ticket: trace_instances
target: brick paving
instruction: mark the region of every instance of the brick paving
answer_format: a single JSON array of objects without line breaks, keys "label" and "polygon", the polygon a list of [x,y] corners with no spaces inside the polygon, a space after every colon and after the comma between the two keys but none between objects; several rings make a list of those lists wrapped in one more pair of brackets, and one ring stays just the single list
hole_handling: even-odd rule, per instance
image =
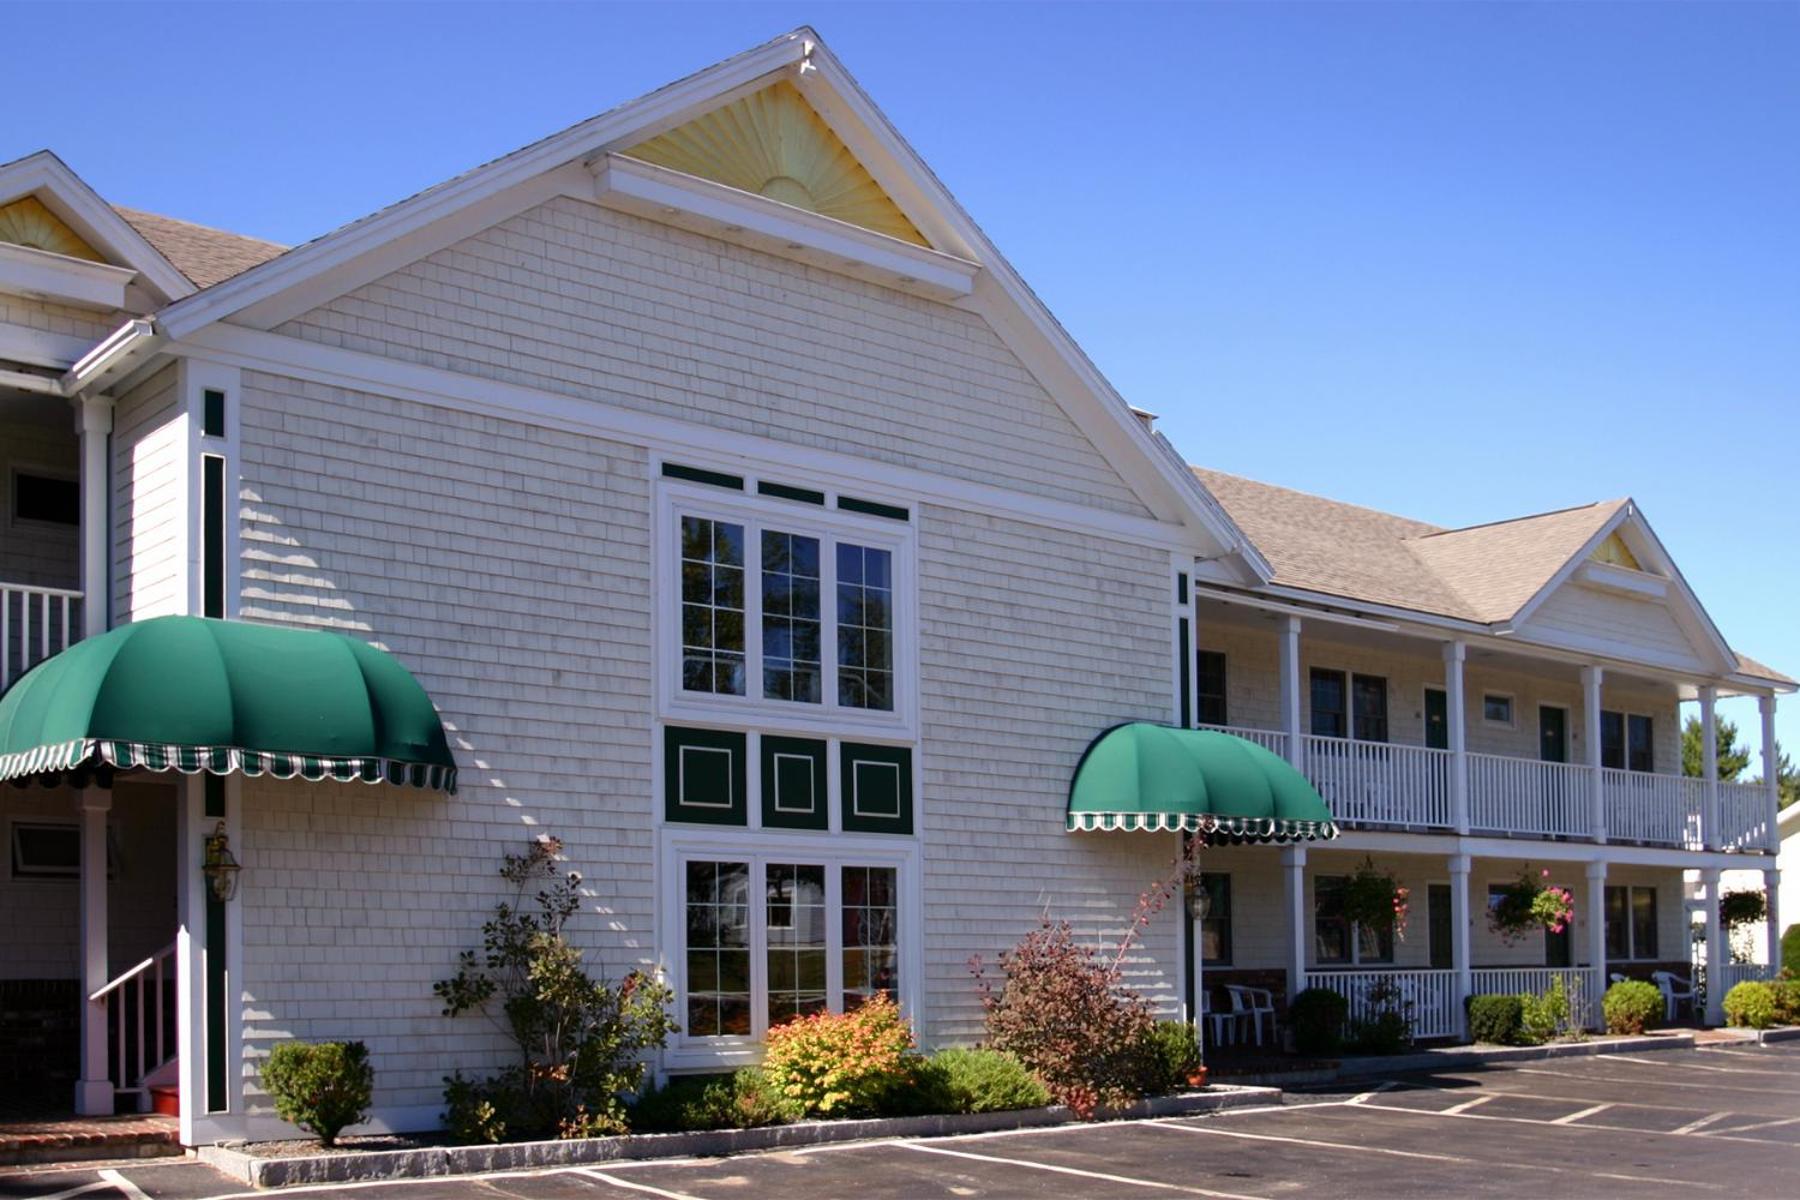
[{"label": "brick paving", "polygon": [[144,1114],[112,1117],[73,1117],[45,1120],[0,1122],[0,1165],[94,1157],[125,1158],[181,1153],[177,1119],[167,1116]]}]

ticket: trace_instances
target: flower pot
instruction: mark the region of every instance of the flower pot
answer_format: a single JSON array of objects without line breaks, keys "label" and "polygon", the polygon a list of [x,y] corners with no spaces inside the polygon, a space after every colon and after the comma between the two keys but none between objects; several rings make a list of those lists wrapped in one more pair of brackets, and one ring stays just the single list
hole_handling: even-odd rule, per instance
[{"label": "flower pot", "polygon": [[1208,1070],[1205,1066],[1199,1066],[1189,1071],[1187,1075],[1187,1085],[1194,1088],[1202,1088],[1206,1086]]}]

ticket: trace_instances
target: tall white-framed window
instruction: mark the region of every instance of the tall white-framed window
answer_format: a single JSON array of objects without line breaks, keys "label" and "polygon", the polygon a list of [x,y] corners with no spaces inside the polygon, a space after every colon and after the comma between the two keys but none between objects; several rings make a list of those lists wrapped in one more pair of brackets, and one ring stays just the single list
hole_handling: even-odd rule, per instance
[{"label": "tall white-framed window", "polygon": [[752,838],[697,835],[664,839],[665,952],[682,1031],[670,1044],[669,1063],[678,1067],[748,1060],[760,1052],[759,1043],[769,1029],[799,1015],[853,1009],[877,992],[887,993],[911,1012],[919,991],[918,868],[913,845],[882,845],[846,836],[762,836]]},{"label": "tall white-framed window", "polygon": [[660,693],[664,714],[687,718],[770,719],[787,727],[912,729],[915,690],[914,621],[916,583],[912,524],[665,479],[659,480],[656,610]]}]

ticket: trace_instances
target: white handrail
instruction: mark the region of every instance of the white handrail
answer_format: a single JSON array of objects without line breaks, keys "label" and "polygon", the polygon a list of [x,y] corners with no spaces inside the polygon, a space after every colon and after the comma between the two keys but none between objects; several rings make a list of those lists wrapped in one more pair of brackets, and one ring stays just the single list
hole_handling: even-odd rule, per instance
[{"label": "white handrail", "polygon": [[1551,835],[1587,835],[1590,831],[1590,769],[1584,765],[1551,762],[1472,752],[1467,755],[1469,766],[1470,823],[1473,830]]},{"label": "white handrail", "polygon": [[1306,986],[1332,990],[1348,1001],[1348,1021],[1355,1022],[1369,1019],[1383,1009],[1377,990],[1384,984],[1392,984],[1392,999],[1409,1018],[1415,1038],[1455,1037],[1460,1031],[1460,1021],[1457,973],[1453,970],[1315,970],[1306,974]]},{"label": "white handrail", "polygon": [[1229,734],[1252,742],[1285,757],[1287,735],[1284,731],[1221,725],[1213,725],[1201,724],[1198,728]]},{"label": "white handrail", "polygon": [[173,956],[176,947],[173,943],[143,960],[87,997],[91,1001],[99,1001],[163,959]]},{"label": "white handrail", "polygon": [[1450,751],[1408,745],[1308,735],[1302,739],[1304,769],[1339,823],[1452,828],[1450,773],[1455,765]]},{"label": "white handrail", "polygon": [[0,688],[4,688],[31,667],[79,640],[78,614],[83,593],[78,590],[0,583]]},{"label": "white handrail", "polygon": [[[165,963],[172,972],[177,946],[173,942],[91,994],[88,1001],[105,1005],[107,1022],[112,1036],[115,1064],[114,1091],[143,1093],[147,1075],[168,1060],[166,985],[174,976],[165,974]],[[128,1021],[134,1017],[135,1040],[129,1037]],[[131,1058],[135,1057],[135,1072],[129,1070]],[[135,1043],[135,1056],[128,1053]]]},{"label": "white handrail", "polygon": [[1477,968],[1472,971],[1472,995],[1496,994],[1511,995],[1526,993],[1539,996],[1548,991],[1554,979],[1561,977],[1569,1001],[1571,1025],[1577,1028],[1594,1028],[1599,1023],[1594,1001],[1605,992],[1594,968]]}]

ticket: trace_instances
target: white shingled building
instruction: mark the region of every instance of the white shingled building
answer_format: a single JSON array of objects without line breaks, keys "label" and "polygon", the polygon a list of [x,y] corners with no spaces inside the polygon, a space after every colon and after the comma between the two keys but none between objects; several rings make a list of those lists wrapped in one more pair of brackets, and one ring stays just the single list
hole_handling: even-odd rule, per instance
[{"label": "white shingled building", "polygon": [[[1542,986],[1557,971],[1591,999],[1602,975],[1685,965],[1682,872],[1759,869],[1774,899],[1774,791],[1679,776],[1677,702],[1758,695],[1767,721],[1794,681],[1733,652],[1629,500],[1452,531],[1186,466],[1175,449],[1117,395],[815,34],[801,29],[291,250],[109,205],[48,152],[0,167],[0,684],[0,815],[11,859],[0,884],[0,1058],[89,1111],[178,1103],[185,1143],[282,1133],[256,1081],[266,1048],[284,1037],[364,1039],[375,1065],[377,1127],[434,1126],[445,1073],[493,1068],[503,1049],[483,1023],[445,1019],[433,992],[501,892],[498,857],[540,833],[558,837],[588,896],[574,931],[601,972],[656,967],[675,987],[681,1027],[659,1066],[701,1071],[753,1059],[770,1023],[890,990],[931,1045],[973,1040],[981,1017],[965,962],[1007,947],[1049,910],[1094,937],[1117,931],[1191,828],[1215,833],[1188,913],[1164,912],[1140,947],[1132,977],[1168,1013],[1195,1013],[1227,983],[1268,987],[1279,1012],[1299,987],[1401,987],[1420,1037],[1457,1037],[1465,995]],[[1216,729],[1272,751],[1310,778],[1337,828],[1169,807],[1146,792],[1090,821],[1070,813],[1076,769],[1095,740],[1127,722]],[[1575,928],[1506,945],[1481,920],[1490,890],[1530,864],[1576,892]],[[1359,928],[1340,912],[1341,880],[1366,857],[1413,889],[1407,937]]]}]

